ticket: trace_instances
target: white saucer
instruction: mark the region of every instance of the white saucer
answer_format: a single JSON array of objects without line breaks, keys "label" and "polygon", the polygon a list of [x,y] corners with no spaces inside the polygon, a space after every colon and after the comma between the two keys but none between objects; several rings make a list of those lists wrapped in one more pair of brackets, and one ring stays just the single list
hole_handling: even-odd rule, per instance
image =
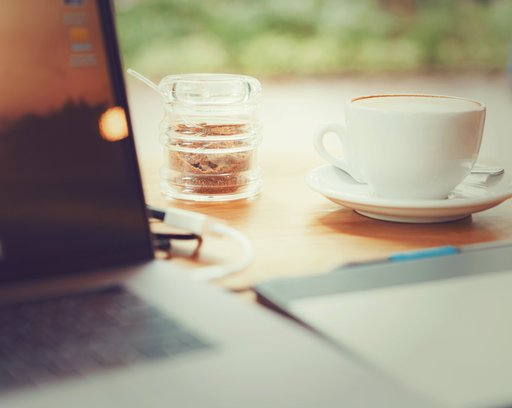
[{"label": "white saucer", "polygon": [[380,220],[409,223],[429,223],[453,221],[469,216],[473,213],[485,210],[493,207],[512,197],[512,180],[511,171],[507,170],[503,175],[495,176],[472,174],[454,189],[447,199],[431,200],[405,200],[382,198],[374,195],[368,185],[358,183],[348,174],[331,165],[327,164],[314,169],[308,173],[305,180],[309,187],[323,195],[330,200],[351,209],[363,215]]}]

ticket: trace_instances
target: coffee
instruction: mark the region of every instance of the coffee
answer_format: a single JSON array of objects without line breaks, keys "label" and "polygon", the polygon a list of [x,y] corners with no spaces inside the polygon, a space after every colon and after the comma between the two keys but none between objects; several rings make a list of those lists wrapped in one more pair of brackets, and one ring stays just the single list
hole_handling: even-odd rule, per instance
[{"label": "coffee", "polygon": [[460,112],[470,112],[482,106],[479,102],[452,97],[436,96],[402,95],[389,95],[387,96],[377,96],[357,98],[352,101],[355,106],[389,111],[404,112],[418,112],[422,113],[431,112],[449,112],[453,113]]},{"label": "coffee", "polygon": [[[331,123],[324,126],[314,139],[315,147],[321,156],[334,165],[350,174],[356,181],[367,183],[377,196],[398,199],[444,199],[469,173],[477,158],[481,142],[485,117],[485,106],[481,103],[466,99],[453,97],[429,95],[376,95],[354,98],[346,104],[346,125]],[[333,133],[337,135],[342,145],[343,156],[336,157],[329,153],[324,145],[324,138],[327,133]]]}]

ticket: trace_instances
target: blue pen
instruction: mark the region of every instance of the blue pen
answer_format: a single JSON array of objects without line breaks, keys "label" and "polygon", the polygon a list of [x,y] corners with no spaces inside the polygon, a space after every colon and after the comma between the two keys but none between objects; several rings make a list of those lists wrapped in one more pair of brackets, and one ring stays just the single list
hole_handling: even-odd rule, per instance
[{"label": "blue pen", "polygon": [[388,261],[397,262],[413,260],[445,256],[457,254],[461,252],[460,248],[453,246],[441,246],[439,247],[435,247],[412,251],[397,253],[393,254],[388,257]]},{"label": "blue pen", "polygon": [[380,258],[372,260],[359,262],[350,262],[344,265],[344,267],[358,266],[392,262],[397,262],[413,260],[430,258],[442,256],[453,255],[462,252],[459,247],[448,245],[450,246],[445,246],[435,247],[403,252],[394,253],[385,258]]}]

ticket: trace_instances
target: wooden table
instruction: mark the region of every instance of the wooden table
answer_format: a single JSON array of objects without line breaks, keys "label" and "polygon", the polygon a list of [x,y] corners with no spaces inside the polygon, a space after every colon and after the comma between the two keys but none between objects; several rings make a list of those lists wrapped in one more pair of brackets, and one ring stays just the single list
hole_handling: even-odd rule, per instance
[{"label": "wooden table", "polygon": [[[162,148],[158,140],[158,125],[163,115],[161,103],[154,91],[134,80],[129,82],[129,93],[137,145],[142,168],[147,202],[161,206],[174,206],[208,214],[222,219],[248,236],[254,245],[256,257],[251,267],[240,273],[222,279],[218,283],[230,289],[243,291],[258,282],[277,277],[306,275],[326,271],[346,262],[367,260],[384,257],[393,252],[450,244],[461,245],[512,239],[512,200],[463,220],[442,224],[400,224],[369,219],[337,205],[307,187],[303,180],[308,171],[324,163],[313,149],[312,136],[322,123],[341,119],[343,102],[351,96],[387,92],[398,89],[463,96],[484,101],[488,107],[484,141],[480,156],[483,163],[504,166],[509,163],[512,141],[508,133],[512,104],[508,77],[504,74],[495,76],[457,73],[453,75],[349,77],[279,81],[264,81],[261,115],[264,131],[259,160],[263,173],[263,192],[255,200],[208,204],[167,201],[160,195],[158,174],[162,161]],[[212,262],[223,262],[225,257],[235,252],[231,240],[206,239],[202,259]]]},{"label": "wooden table", "polygon": [[[147,202],[164,207],[171,206],[201,212],[222,219],[245,234],[253,243],[255,250],[255,260],[247,270],[219,280],[219,284],[229,289],[250,294],[250,287],[256,283],[270,278],[297,276],[323,272],[344,263],[384,257],[393,252],[443,245],[461,245],[512,239],[512,199],[494,208],[459,221],[436,224],[403,224],[380,221],[364,217],[348,209],[335,204],[310,189],[303,181],[308,171],[323,163],[313,151],[301,153],[271,152],[266,151],[261,153],[260,162],[263,173],[263,190],[256,199],[221,203],[192,203],[174,200],[165,200],[159,193],[158,169],[161,164],[161,157],[143,157],[141,166]],[[210,262],[225,262],[234,251],[234,242],[207,238],[201,258]]]}]

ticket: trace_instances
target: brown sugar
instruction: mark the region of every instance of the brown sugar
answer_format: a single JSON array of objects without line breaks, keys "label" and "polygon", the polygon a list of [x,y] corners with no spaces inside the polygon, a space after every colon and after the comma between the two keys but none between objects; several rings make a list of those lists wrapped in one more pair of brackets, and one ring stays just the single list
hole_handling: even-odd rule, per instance
[{"label": "brown sugar", "polygon": [[231,136],[243,133],[246,131],[246,124],[208,124],[203,122],[198,124],[178,124],[174,126],[173,130],[177,133],[186,135],[205,136]]},{"label": "brown sugar", "polygon": [[[208,141],[208,136],[231,136],[245,132],[245,125],[241,124],[215,125],[210,125],[203,123],[194,125],[177,124],[173,130],[179,134],[186,135],[202,136],[205,140],[196,140],[180,141],[177,150],[170,149],[168,159],[169,168],[180,174],[184,187],[191,192],[199,194],[227,194],[236,192],[244,187],[248,182],[245,172],[251,170],[253,165],[254,148],[242,151],[229,151],[245,146],[247,142],[238,140],[216,140]],[[200,151],[207,149],[204,153]]]}]

